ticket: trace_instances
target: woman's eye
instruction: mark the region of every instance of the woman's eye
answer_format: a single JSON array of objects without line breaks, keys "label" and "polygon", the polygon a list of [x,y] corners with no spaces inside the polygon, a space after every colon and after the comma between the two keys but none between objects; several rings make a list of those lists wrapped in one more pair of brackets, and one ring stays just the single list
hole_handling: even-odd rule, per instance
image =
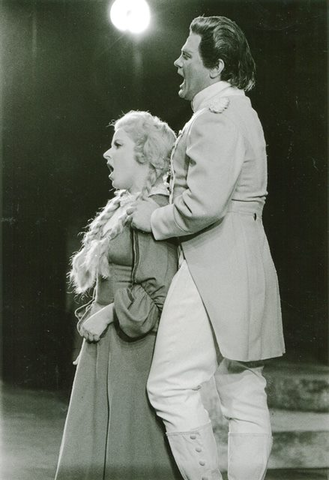
[{"label": "woman's eye", "polygon": [[122,146],[122,144],[118,142],[114,142],[114,143],[115,148],[118,148]]}]

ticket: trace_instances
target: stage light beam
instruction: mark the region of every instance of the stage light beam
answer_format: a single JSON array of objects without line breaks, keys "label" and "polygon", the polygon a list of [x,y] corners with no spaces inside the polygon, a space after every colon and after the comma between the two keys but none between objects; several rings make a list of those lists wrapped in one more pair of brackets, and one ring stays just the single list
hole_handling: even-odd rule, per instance
[{"label": "stage light beam", "polygon": [[150,9],[146,0],[115,0],[110,9],[110,18],[115,27],[122,31],[129,31],[130,33],[139,34],[146,30],[150,22]]}]

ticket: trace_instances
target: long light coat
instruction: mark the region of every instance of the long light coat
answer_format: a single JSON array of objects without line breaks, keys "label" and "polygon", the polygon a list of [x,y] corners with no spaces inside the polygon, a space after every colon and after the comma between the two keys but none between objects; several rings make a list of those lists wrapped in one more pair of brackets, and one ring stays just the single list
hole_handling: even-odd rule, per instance
[{"label": "long light coat", "polygon": [[263,207],[267,193],[267,166],[264,134],[258,117],[245,93],[224,82],[220,82],[198,93],[193,102],[194,115],[184,127],[177,140],[172,157],[172,203],[155,211],[152,216],[152,230],[156,239],[160,240],[172,237],[178,237],[191,273],[203,301],[213,327],[221,353],[226,358],[243,361],[254,361],[283,355],[284,347],[279,291],[276,271],[271,256],[261,217]]}]

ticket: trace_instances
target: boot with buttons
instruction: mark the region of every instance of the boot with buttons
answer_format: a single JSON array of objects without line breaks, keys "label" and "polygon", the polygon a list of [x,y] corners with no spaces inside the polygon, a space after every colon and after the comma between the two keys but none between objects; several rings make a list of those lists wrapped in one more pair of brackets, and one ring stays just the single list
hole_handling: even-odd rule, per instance
[{"label": "boot with buttons", "polygon": [[266,475],[267,466],[272,446],[272,436],[267,434],[247,433],[229,433],[228,444],[228,480],[264,480]]},{"label": "boot with buttons", "polygon": [[166,434],[168,438],[172,452],[178,467],[182,475],[185,480],[223,480],[219,468],[219,461],[217,447],[211,423],[209,423],[192,431],[184,432],[171,432]]}]

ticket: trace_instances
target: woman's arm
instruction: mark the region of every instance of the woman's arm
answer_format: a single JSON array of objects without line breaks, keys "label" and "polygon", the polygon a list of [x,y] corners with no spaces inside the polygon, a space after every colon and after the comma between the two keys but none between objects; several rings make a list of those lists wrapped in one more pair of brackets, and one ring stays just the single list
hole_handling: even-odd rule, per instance
[{"label": "woman's arm", "polygon": [[[132,283],[130,287],[117,290],[114,299],[114,319],[116,326],[123,334],[126,340],[136,340],[144,336],[149,332],[156,329],[159,321],[163,305],[172,279],[177,270],[177,245],[171,241],[158,242],[154,240],[152,235],[133,230],[134,266],[132,277]],[[161,205],[161,199],[154,195],[154,200]],[[166,197],[164,202],[167,203]]]}]

